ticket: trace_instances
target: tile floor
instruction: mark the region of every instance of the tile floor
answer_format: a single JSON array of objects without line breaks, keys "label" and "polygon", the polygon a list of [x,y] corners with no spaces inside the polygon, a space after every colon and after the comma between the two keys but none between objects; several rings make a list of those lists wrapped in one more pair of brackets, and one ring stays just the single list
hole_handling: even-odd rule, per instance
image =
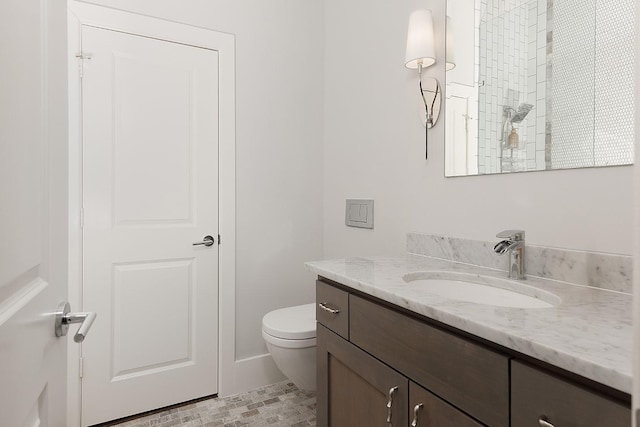
[{"label": "tile floor", "polygon": [[316,404],[315,393],[298,390],[292,382],[281,382],[241,394],[224,398],[215,398],[193,403],[159,412],[151,415],[116,424],[109,424],[110,427],[190,427],[196,426],[211,427],[238,427],[242,426],[257,427],[304,427],[316,425]]}]

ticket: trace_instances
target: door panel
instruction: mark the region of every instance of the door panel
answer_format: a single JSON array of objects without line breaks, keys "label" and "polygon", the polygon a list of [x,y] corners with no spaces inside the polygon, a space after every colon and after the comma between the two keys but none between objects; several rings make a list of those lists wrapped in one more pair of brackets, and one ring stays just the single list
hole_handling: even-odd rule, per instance
[{"label": "door panel", "polygon": [[[155,62],[152,58],[133,58],[121,53],[113,53],[114,81],[112,89],[115,110],[114,167],[113,175],[114,181],[114,225],[139,224],[173,224],[177,222],[192,223],[193,198],[193,161],[192,144],[190,132],[195,111],[191,102],[193,70]],[[158,122],[159,118],[170,118],[165,123]]]},{"label": "door panel", "polygon": [[8,0],[0,2],[0,58],[2,62],[2,77],[0,81],[0,216],[0,426],[66,426],[66,338],[57,338],[54,333],[55,311],[60,302],[66,300],[67,222],[66,156],[68,151],[66,136],[66,57],[53,55],[66,45],[65,2]]},{"label": "door panel", "polygon": [[[114,279],[113,351],[114,381],[130,375],[146,374],[155,369],[170,368],[177,364],[194,363],[192,344],[194,340],[191,318],[193,317],[193,260],[134,264],[123,266],[115,266]],[[144,306],[150,295],[155,295],[153,306],[141,312],[139,308]],[[145,330],[149,337],[141,343],[138,330]],[[141,352],[138,348],[141,344],[145,345]],[[163,322],[156,321],[165,318]]]},{"label": "door panel", "polygon": [[218,56],[216,51],[87,26],[82,27],[83,54],[92,58],[84,61],[83,80],[83,100],[84,310],[101,311],[101,323],[94,325],[94,338],[84,344],[83,425],[90,425],[217,393],[218,323],[218,246],[192,246],[207,235],[218,236]]}]

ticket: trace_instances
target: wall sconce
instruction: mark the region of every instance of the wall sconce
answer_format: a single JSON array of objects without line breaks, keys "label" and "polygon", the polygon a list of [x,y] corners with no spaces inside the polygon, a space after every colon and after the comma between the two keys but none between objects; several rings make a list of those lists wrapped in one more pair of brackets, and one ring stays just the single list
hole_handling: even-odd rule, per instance
[{"label": "wall sconce", "polygon": [[433,113],[440,110],[440,86],[436,79],[430,78],[429,88],[423,90],[422,75],[422,69],[432,65],[436,62],[435,55],[433,23],[432,14],[430,10],[416,10],[410,14],[407,41],[405,63],[405,67],[418,70],[419,84],[420,95],[424,104],[425,113],[424,117],[425,133],[425,158],[428,158],[428,130],[434,126],[438,116]]}]

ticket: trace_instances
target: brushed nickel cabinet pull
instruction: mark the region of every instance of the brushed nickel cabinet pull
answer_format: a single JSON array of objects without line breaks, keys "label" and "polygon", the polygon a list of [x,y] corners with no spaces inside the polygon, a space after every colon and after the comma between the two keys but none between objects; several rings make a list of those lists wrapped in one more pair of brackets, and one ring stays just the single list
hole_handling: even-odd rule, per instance
[{"label": "brushed nickel cabinet pull", "polygon": [[422,408],[423,408],[423,404],[421,402],[414,407],[414,415],[413,420],[411,423],[411,427],[416,427],[418,426],[419,418],[419,414]]},{"label": "brushed nickel cabinet pull", "polygon": [[543,416],[544,417],[540,417],[538,421],[540,427],[555,427],[554,425],[549,422],[548,422],[547,418]]},{"label": "brushed nickel cabinet pull", "polygon": [[388,395],[388,401],[386,406],[387,408],[387,418],[386,422],[389,424],[393,423],[392,422],[392,412],[393,398],[394,394],[398,391],[398,386],[393,386],[395,387],[390,388]]},{"label": "brushed nickel cabinet pull", "polygon": [[324,310],[332,314],[337,314],[341,311],[338,309],[334,309],[328,306],[326,302],[320,302],[322,303],[318,303],[319,307]]}]

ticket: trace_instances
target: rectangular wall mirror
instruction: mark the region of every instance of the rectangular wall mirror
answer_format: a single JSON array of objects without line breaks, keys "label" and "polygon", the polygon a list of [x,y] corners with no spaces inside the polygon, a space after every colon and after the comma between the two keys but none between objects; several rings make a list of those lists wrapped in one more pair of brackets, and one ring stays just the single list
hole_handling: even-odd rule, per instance
[{"label": "rectangular wall mirror", "polygon": [[445,158],[445,176],[457,176],[633,164],[634,155],[634,0],[447,0],[447,44]]}]

